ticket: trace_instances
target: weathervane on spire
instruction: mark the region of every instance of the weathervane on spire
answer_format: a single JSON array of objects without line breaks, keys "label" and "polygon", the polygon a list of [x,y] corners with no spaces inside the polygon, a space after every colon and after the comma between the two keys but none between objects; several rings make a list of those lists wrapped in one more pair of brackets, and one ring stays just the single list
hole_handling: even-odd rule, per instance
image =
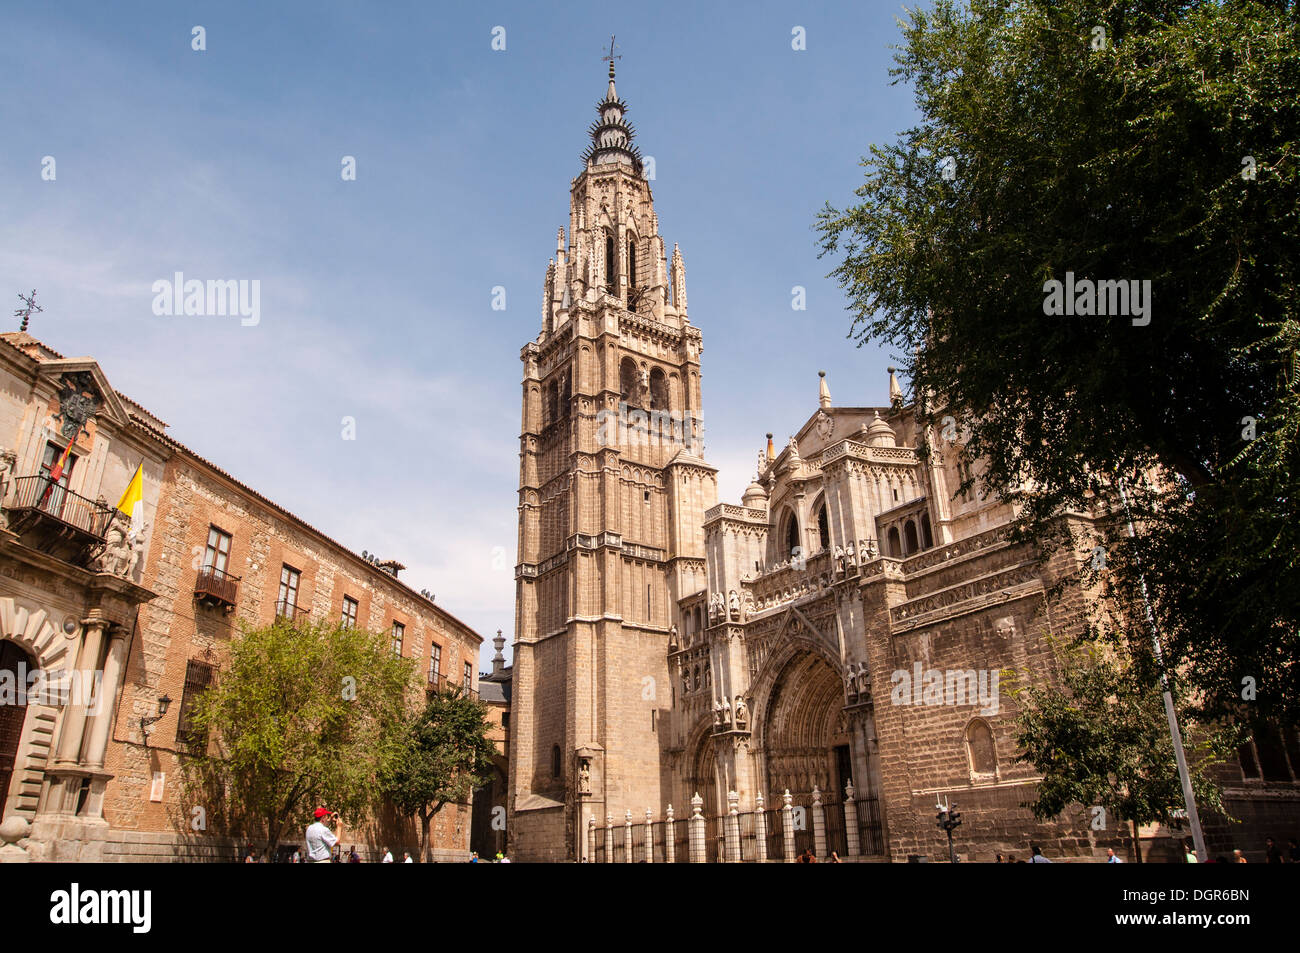
[{"label": "weathervane on spire", "polygon": [[24,303],[24,307],[16,310],[13,314],[21,319],[20,331],[25,332],[27,330],[31,314],[43,312],[43,309],[35,303],[36,290],[34,288],[30,296],[25,296],[19,293],[18,296]]},{"label": "weathervane on spire", "polygon": [[621,55],[615,55],[615,35],[611,34],[611,42],[609,55],[601,57],[602,61],[609,61],[610,65],[609,69],[610,77],[613,78],[615,70],[614,60],[621,59]]}]

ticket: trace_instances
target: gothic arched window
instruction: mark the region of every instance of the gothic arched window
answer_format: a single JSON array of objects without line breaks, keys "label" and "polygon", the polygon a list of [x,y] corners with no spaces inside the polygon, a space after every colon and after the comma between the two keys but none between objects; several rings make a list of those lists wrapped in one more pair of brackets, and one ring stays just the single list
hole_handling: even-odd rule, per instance
[{"label": "gothic arched window", "polygon": [[557,381],[553,380],[547,385],[547,414],[546,423],[553,423],[559,418],[559,398],[558,385]]},{"label": "gothic arched window", "polygon": [[817,522],[819,534],[819,541],[822,549],[827,549],[830,545],[830,537],[828,523],[828,515],[824,502],[817,510]]},{"label": "gothic arched window", "polygon": [[661,368],[655,368],[650,375],[650,409],[664,411],[669,410],[669,400],[666,376]]},{"label": "gothic arched window", "polygon": [[638,371],[635,361],[629,357],[625,357],[620,364],[620,388],[623,402],[631,406],[636,405],[639,387],[639,378]]},{"label": "gothic arched window", "polygon": [[966,743],[970,769],[972,776],[993,776],[996,772],[996,750],[992,732],[988,724],[980,719],[973,719],[968,726],[966,733]]},{"label": "gothic arched window", "polygon": [[606,288],[611,293],[615,293],[617,289],[617,264],[615,254],[615,242],[612,232],[606,229]]},{"label": "gothic arched window", "polygon": [[629,289],[635,288],[637,275],[636,272],[636,256],[635,241],[629,237],[627,248],[627,269],[628,285]]},{"label": "gothic arched window", "polygon": [[894,558],[899,558],[903,555],[898,527],[894,526],[889,528],[887,537],[888,543],[888,555]]},{"label": "gothic arched window", "polygon": [[800,546],[800,538],[798,520],[794,513],[790,513],[789,516],[786,529],[786,555],[794,555],[794,550]]},{"label": "gothic arched window", "polygon": [[903,543],[904,541],[904,554],[909,556],[918,551],[919,547],[916,526],[913,520],[908,519],[905,524]]},{"label": "gothic arched window", "polygon": [[562,379],[562,383],[560,391],[560,401],[559,410],[562,415],[566,416],[568,415],[571,399],[572,389],[571,380],[568,372],[566,371]]},{"label": "gothic arched window", "polygon": [[921,535],[923,548],[928,549],[934,545],[930,521],[928,513],[924,513],[921,518]]},{"label": "gothic arched window", "polygon": [[563,770],[561,750],[559,745],[554,745],[552,751],[552,773],[554,778],[559,779],[563,777]]}]

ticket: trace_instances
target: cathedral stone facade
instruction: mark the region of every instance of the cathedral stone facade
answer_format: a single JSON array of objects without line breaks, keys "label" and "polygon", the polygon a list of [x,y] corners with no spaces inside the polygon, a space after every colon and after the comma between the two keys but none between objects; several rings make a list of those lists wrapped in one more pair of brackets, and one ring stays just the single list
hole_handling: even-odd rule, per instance
[{"label": "cathedral stone facade", "polygon": [[[669,257],[612,69],[582,173],[571,184],[568,242],[562,228],[545,277],[541,334],[524,347],[515,659],[508,809],[509,849],[520,860],[611,860],[627,838],[622,860],[673,858],[671,818],[707,826],[709,843],[691,859],[718,859],[730,850],[721,818],[748,815],[771,837],[786,804],[794,811],[795,844],[871,861],[948,856],[946,837],[935,823],[938,806],[962,812],[962,855],[991,860],[996,851],[1027,857],[1031,843],[1052,856],[1095,857],[1132,848],[1119,824],[1097,828],[1087,808],[1039,824],[1026,807],[1038,777],[1015,758],[1016,701],[1001,689],[1008,676],[1035,683],[1055,677],[1050,642],[1079,632],[1096,605],[1078,583],[1084,552],[1039,553],[1009,540],[1014,508],[978,490],[979,463],[966,460],[958,435],[922,425],[890,368],[887,404],[838,407],[823,376],[815,410],[779,451],[770,436],[740,505],[717,502],[717,471],[700,457],[702,332],[688,318],[683,260],[675,245]],[[1086,538],[1094,516],[1071,512],[1060,517]],[[778,842],[752,856],[780,857]]]}]

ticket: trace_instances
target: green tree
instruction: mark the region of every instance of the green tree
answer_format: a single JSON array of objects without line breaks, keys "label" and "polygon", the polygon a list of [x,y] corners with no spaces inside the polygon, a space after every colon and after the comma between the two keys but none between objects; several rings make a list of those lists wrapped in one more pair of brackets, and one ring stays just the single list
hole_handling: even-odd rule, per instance
[{"label": "green tree", "polygon": [[449,803],[467,803],[474,789],[490,781],[495,744],[486,736],[490,726],[486,719],[487,706],[454,687],[431,692],[424,708],[410,716],[387,750],[379,781],[379,788],[401,815],[419,821],[420,840],[419,857],[431,860],[430,825],[435,815]]},{"label": "green tree", "polygon": [[[1087,823],[1097,823],[1091,808],[1103,807],[1105,830],[1116,820],[1131,825],[1136,860],[1140,861],[1138,826],[1155,822],[1169,824],[1180,816],[1184,801],[1155,666],[1148,652],[1135,651],[1113,639],[1086,636],[1066,646],[1059,654],[1061,682],[1012,688],[1022,707],[1017,719],[1017,742],[1023,751],[1018,760],[1031,763],[1043,774],[1030,807],[1039,820],[1056,818],[1076,804],[1088,809]],[[1220,788],[1213,779],[1213,767],[1232,756],[1239,736],[1232,729],[1183,723],[1183,735],[1197,805],[1223,812]]]},{"label": "green tree", "polygon": [[324,804],[349,819],[359,819],[376,806],[375,784],[381,756],[400,723],[414,684],[413,662],[394,656],[388,640],[376,634],[318,622],[293,624],[281,619],[270,626],[244,629],[230,644],[216,683],[195,701],[191,714],[190,755],[181,758],[189,804],[202,806],[213,827],[237,835],[265,840],[270,854],[282,839],[300,834],[310,822],[313,809]]},{"label": "green tree", "polygon": [[[1141,612],[1142,570],[1171,667],[1192,684],[1187,701],[1205,716],[1240,717],[1244,684],[1258,689],[1246,715],[1296,723],[1300,703],[1300,301],[1295,293],[1300,237],[1300,21],[1293,2],[1258,0],[1107,2],[1079,0],[942,0],[908,14],[893,76],[914,86],[920,122],[893,143],[871,146],[856,203],[841,211],[828,204],[817,220],[822,253],[839,261],[833,273],[848,293],[856,340],[885,342],[901,351],[923,418],[936,425],[947,415],[970,435],[961,451],[986,463],[980,486],[1020,505],[1019,537],[1049,542],[1062,526],[1056,514],[1100,502],[1109,571],[1130,612]],[[1099,281],[1151,282],[1147,315],[1047,314],[1050,283],[1068,275]],[[1114,491],[1119,477],[1127,482],[1138,534],[1129,541]]]}]

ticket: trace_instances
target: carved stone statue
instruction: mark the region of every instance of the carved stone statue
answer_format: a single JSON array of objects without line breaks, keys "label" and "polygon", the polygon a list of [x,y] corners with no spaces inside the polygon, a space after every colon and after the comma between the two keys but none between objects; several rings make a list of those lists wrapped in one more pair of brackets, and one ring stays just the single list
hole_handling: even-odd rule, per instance
[{"label": "carved stone statue", "polygon": [[[16,453],[11,450],[2,450],[0,454],[0,503],[2,505],[7,493],[7,489],[10,478],[16,467],[17,461]],[[7,518],[2,507],[0,508],[0,529],[7,529]]]},{"label": "carved stone statue", "polygon": [[134,577],[136,568],[143,563],[145,542],[150,524],[144,524],[140,533],[129,537],[131,552],[130,563],[125,574],[129,579]]},{"label": "carved stone statue", "polygon": [[732,621],[738,621],[740,617],[740,601],[736,590],[732,589],[729,595],[729,603],[730,617]]},{"label": "carved stone statue", "polygon": [[98,571],[124,577],[128,575],[133,566],[137,555],[127,536],[127,530],[119,518],[115,517],[107,530],[104,550],[94,561],[94,566]]},{"label": "carved stone statue", "polygon": [[739,730],[747,729],[748,712],[741,695],[737,695],[735,701],[734,717],[735,721],[735,727]]},{"label": "carved stone statue", "polygon": [[581,759],[579,770],[579,793],[584,794],[591,794],[591,779],[589,759]]},{"label": "carved stone statue", "polygon": [[718,621],[724,612],[724,601],[721,592],[715,591],[710,596],[709,611],[710,621]]},{"label": "carved stone statue", "polygon": [[722,724],[729,726],[732,724],[732,711],[729,703],[725,698],[721,700],[722,716]]},{"label": "carved stone statue", "polygon": [[845,568],[845,551],[838,544],[834,548],[834,557],[837,570],[842,572]]},{"label": "carved stone statue", "polygon": [[676,651],[678,647],[678,628],[674,623],[670,630],[670,640],[669,645],[670,651]]},{"label": "carved stone statue", "polygon": [[864,560],[873,558],[878,554],[873,540],[863,539],[859,541],[859,554]]},{"label": "carved stone statue", "polygon": [[850,540],[847,544],[845,549],[846,565],[849,566],[857,566],[857,561],[855,555],[854,546],[853,542]]},{"label": "carved stone statue", "polygon": [[715,722],[716,725],[723,725],[722,705],[721,701],[715,700],[714,710]]}]

